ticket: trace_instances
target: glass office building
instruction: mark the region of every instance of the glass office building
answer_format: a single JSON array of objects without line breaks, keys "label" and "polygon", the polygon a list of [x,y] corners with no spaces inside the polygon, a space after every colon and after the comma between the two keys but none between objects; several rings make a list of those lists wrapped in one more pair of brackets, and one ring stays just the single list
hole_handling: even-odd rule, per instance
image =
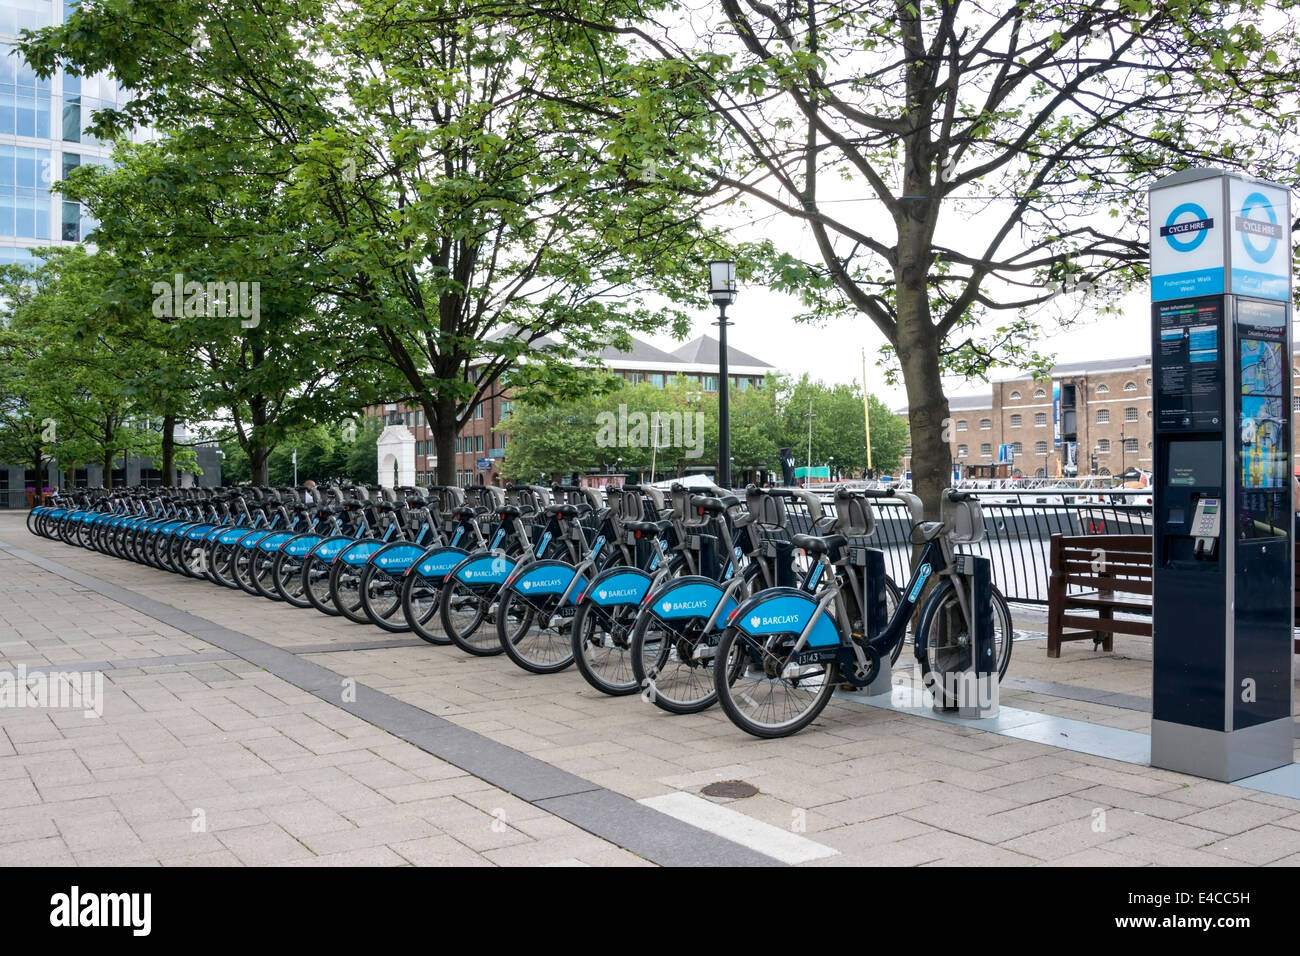
[{"label": "glass office building", "polygon": [[[39,79],[14,50],[20,31],[63,23],[76,4],[65,0],[0,0],[0,264],[33,262],[32,248],[75,245],[84,241],[96,224],[79,203],[65,200],[54,187],[74,169],[82,164],[110,162],[111,147],[85,131],[95,111],[122,102],[116,83],[104,76],[85,77],[59,72],[48,79]],[[101,465],[73,469],[70,475],[61,475],[53,464],[39,477],[28,467],[0,463],[0,508],[26,506],[30,501],[26,490],[65,484],[97,486],[106,483]],[[158,484],[162,479],[149,459],[116,461],[112,477],[114,485]],[[213,446],[198,448],[204,484],[219,483],[220,463]]]},{"label": "glass office building", "polygon": [[63,0],[0,0],[0,264],[31,261],[30,247],[77,244],[93,229],[93,223],[79,203],[65,201],[53,187],[80,164],[108,162],[111,147],[85,132],[94,111],[120,102],[116,84],[108,77],[81,77],[60,72],[48,79],[40,80],[16,53],[14,45],[20,31],[55,25],[75,6]]}]

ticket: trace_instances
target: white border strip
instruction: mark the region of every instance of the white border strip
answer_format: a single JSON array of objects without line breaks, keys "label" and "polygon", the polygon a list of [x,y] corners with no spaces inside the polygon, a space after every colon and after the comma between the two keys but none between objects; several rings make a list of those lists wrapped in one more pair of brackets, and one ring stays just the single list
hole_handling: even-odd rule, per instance
[{"label": "white border strip", "polygon": [[796,864],[838,855],[839,851],[774,826],[752,818],[745,814],[686,792],[675,793],[639,800],[642,805],[788,864]]}]

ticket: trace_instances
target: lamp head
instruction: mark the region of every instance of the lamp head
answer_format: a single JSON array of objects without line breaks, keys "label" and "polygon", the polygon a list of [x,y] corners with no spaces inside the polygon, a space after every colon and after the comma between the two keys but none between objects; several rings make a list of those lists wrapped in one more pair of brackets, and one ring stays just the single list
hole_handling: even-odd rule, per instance
[{"label": "lamp head", "polygon": [[716,260],[709,263],[710,283],[710,298],[717,305],[728,305],[734,302],[737,294],[736,283],[735,262],[730,260]]}]

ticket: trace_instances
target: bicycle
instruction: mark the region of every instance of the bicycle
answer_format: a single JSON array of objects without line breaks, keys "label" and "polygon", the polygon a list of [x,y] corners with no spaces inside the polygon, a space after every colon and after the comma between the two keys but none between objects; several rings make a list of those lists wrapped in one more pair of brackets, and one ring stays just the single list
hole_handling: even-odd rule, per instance
[{"label": "bicycle", "polygon": [[[925,521],[919,497],[901,492],[839,489],[836,494],[836,519],[829,535],[794,535],[793,542],[815,559],[798,588],[776,588],[761,592],[731,613],[718,647],[714,679],[719,702],[734,724],[755,737],[770,738],[795,734],[817,718],[842,680],[862,689],[875,681],[882,659],[903,642],[909,622],[931,577],[937,580],[921,602],[913,652],[922,670],[923,683],[944,706],[954,704],[942,675],[970,666],[974,645],[972,593],[965,574],[974,556],[956,553],[955,545],[974,543],[984,536],[983,518],[974,495],[950,490],[944,494],[942,521]],[[867,499],[898,496],[909,508],[912,542],[922,548],[897,607],[887,616],[883,552],[872,548],[850,546],[850,538],[871,537],[875,522]],[[1009,664],[1013,634],[1009,607],[997,588],[991,588],[992,641],[983,668],[1001,679]],[[830,581],[820,581],[828,568]]]}]

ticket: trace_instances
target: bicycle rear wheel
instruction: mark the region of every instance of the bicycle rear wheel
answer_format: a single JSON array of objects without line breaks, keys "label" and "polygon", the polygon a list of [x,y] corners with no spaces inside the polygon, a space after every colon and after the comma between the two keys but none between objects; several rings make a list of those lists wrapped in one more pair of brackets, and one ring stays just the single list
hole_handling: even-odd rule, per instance
[{"label": "bicycle rear wheel", "polygon": [[662,619],[647,607],[640,614],[633,632],[630,656],[637,686],[643,689],[643,698],[672,714],[688,714],[702,712],[714,703],[716,695],[712,671],[716,649],[704,633],[707,617],[676,618],[671,620]]},{"label": "bicycle rear wheel", "polygon": [[417,572],[411,572],[402,583],[402,608],[405,619],[413,633],[425,642],[435,645],[445,646],[453,643],[442,630],[439,609],[441,582],[427,578]]},{"label": "bicycle rear wheel", "polygon": [[493,656],[505,652],[494,627],[483,626],[494,623],[490,618],[496,607],[497,591],[496,586],[468,585],[450,575],[445,581],[441,592],[439,613],[445,634],[461,649],[476,656]]},{"label": "bicycle rear wheel", "polygon": [[[498,638],[507,655],[520,667],[533,673],[542,674],[556,673],[570,666],[574,659],[570,629],[574,618],[565,615],[566,607],[559,604],[561,595],[547,595],[534,598],[525,597],[513,589],[506,589],[502,594],[497,610],[496,621]],[[567,612],[574,610],[572,605],[567,605]]]},{"label": "bicycle rear wheel", "polygon": [[387,631],[395,633],[407,631],[410,627],[402,613],[402,575],[387,571],[374,564],[368,564],[360,574],[359,593],[363,612],[369,622]]},{"label": "bicycle rear wheel", "polygon": [[633,670],[630,653],[631,636],[640,608],[640,603],[602,606],[585,600],[579,606],[573,622],[572,635],[573,655],[579,671],[592,686],[603,693],[613,696],[629,695],[637,691],[639,684]]},{"label": "bicycle rear wheel", "polygon": [[733,723],[751,735],[763,738],[785,737],[800,731],[817,718],[827,705],[838,683],[838,664],[834,661],[798,665],[791,663],[790,657],[800,635],[793,633],[766,635],[761,638],[752,636],[733,627],[727,629],[718,645],[714,674],[719,703]]}]

